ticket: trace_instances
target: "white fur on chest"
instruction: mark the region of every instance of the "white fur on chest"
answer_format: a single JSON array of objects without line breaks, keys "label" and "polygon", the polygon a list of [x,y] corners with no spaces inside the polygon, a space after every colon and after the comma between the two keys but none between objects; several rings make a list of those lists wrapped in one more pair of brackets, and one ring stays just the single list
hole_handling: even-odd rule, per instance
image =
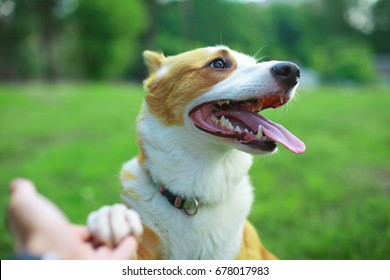
[{"label": "white fur on chest", "polygon": [[166,198],[160,194],[156,186],[154,186],[150,178],[138,164],[136,158],[124,164],[123,169],[136,176],[136,180],[122,180],[123,187],[122,196],[123,201],[137,211],[141,217],[144,223],[157,232],[163,244],[164,252],[164,258],[169,259],[233,259],[237,256],[240,246],[242,235],[243,226],[252,204],[252,188],[246,175],[242,180],[241,183],[236,186],[229,196],[219,203],[215,204],[206,204],[201,207],[196,215],[191,217],[185,214],[184,211],[177,209],[170,205]]}]

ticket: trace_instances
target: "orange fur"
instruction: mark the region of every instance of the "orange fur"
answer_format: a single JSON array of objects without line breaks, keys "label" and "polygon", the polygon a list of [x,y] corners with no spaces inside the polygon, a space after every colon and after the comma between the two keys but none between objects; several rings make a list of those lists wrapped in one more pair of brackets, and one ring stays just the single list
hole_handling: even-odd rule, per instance
[{"label": "orange fur", "polygon": [[146,225],[143,225],[143,227],[144,231],[140,241],[139,242],[139,247],[138,247],[136,259],[141,260],[161,260],[162,258],[162,251],[160,239],[158,235]]},{"label": "orange fur", "polygon": [[277,258],[264,247],[259,238],[255,228],[247,221],[245,225],[241,245],[240,251],[237,257],[238,260],[276,260]]},{"label": "orange fur", "polygon": [[159,68],[162,64],[165,58],[163,54],[150,51],[144,51],[143,55],[145,62],[145,63],[148,68],[150,74],[155,73]]},{"label": "orange fur", "polygon": [[146,156],[145,151],[142,144],[142,139],[140,138],[138,138],[138,144],[140,148],[140,153],[137,158],[137,160],[140,166],[144,166],[143,165],[146,159]]},{"label": "orange fur", "polygon": [[[203,49],[198,49],[187,52],[175,56],[164,58],[155,54],[153,56],[147,51],[145,59],[149,69],[153,71],[144,83],[148,93],[146,97],[146,102],[150,112],[162,122],[166,126],[183,124],[183,118],[184,108],[193,100],[207,91],[213,86],[219,82],[227,78],[236,68],[236,62],[229,52],[223,49],[212,53],[208,53]],[[208,66],[212,59],[222,57],[231,61],[232,66],[225,71],[216,71]],[[159,79],[156,69],[156,65],[160,65],[167,68],[167,73]],[[161,65],[161,58],[163,61]]]},{"label": "orange fur", "polygon": [[[243,236],[239,253],[236,258],[238,260],[276,260],[277,258],[264,247],[260,240],[254,227],[247,221],[244,228]],[[162,260],[162,251],[160,239],[158,235],[151,229],[147,226],[143,224],[144,232],[140,241],[139,242],[136,259],[141,260]]]}]

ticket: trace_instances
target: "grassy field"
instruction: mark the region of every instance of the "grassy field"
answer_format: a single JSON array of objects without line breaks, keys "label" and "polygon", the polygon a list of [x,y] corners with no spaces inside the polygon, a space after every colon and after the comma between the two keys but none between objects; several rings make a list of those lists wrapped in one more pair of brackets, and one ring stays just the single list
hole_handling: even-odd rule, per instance
[{"label": "grassy field", "polygon": [[[256,189],[256,200],[250,219],[258,229],[266,246],[282,259],[390,259],[390,112],[390,90],[384,87],[351,89],[326,88],[300,91],[300,100],[284,108],[266,113],[272,120],[280,122],[307,144],[307,152],[302,155],[295,155],[281,148],[279,153],[273,156],[257,158],[251,172],[252,181]],[[14,176],[23,176],[33,179],[41,192],[57,203],[75,223],[84,223],[88,213],[104,204],[110,204],[118,201],[119,194],[118,171],[122,163],[138,153],[135,130],[135,120],[144,94],[140,86],[124,84],[75,84],[51,85],[28,84],[24,85],[0,85],[0,215],[5,217],[8,198],[7,185]],[[8,258],[12,252],[12,241],[3,218],[0,224],[0,258]]]}]

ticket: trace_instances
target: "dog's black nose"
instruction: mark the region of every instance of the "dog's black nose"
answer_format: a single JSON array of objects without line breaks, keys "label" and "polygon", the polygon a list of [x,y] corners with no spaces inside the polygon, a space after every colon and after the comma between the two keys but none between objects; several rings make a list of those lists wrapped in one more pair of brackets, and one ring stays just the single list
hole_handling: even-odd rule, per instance
[{"label": "dog's black nose", "polygon": [[300,77],[300,71],[299,67],[295,64],[291,62],[280,62],[276,64],[271,68],[271,72],[276,79],[281,81],[287,85],[287,86],[291,87],[295,86],[298,82],[298,78]]}]

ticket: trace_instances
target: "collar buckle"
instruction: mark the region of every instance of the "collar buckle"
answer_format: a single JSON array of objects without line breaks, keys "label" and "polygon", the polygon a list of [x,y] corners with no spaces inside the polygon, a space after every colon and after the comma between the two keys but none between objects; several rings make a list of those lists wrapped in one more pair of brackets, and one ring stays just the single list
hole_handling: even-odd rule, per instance
[{"label": "collar buckle", "polygon": [[162,184],[160,189],[160,193],[167,198],[168,202],[173,206],[178,209],[183,209],[186,214],[190,216],[193,216],[197,214],[200,205],[198,199],[194,197],[188,198],[183,198],[179,196],[175,195],[167,189],[166,189],[164,184]]}]

